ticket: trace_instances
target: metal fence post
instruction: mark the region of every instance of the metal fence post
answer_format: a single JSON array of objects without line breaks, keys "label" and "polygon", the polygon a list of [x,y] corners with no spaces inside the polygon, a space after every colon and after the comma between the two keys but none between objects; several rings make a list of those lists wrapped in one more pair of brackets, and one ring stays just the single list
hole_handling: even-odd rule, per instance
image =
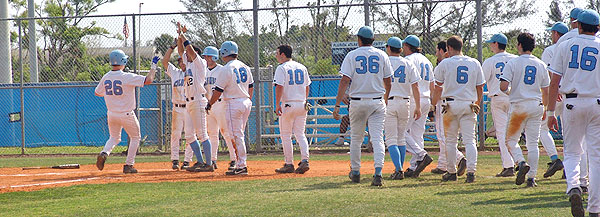
[{"label": "metal fence post", "polygon": [[[481,64],[483,62],[482,43],[482,7],[481,0],[476,0],[477,26],[477,46],[478,56],[477,58]],[[479,102],[482,107],[478,115],[479,122],[478,125],[479,146],[479,150],[484,150],[485,148],[485,126],[484,115],[483,102]]]},{"label": "metal fence post", "polygon": [[24,78],[22,52],[22,29],[21,31],[22,25],[21,20],[17,20],[18,28],[18,48],[19,58],[20,86],[20,107],[21,113],[20,111],[21,125],[21,154],[24,155],[25,153],[25,139],[24,106],[24,91],[23,86]]},{"label": "metal fence post", "polygon": [[[135,74],[139,74],[137,67],[137,57],[136,46],[137,48],[136,39],[136,29],[135,14],[132,14],[132,30],[133,48],[132,46],[133,54],[133,71]],[[135,111],[134,111],[139,122],[140,118],[139,112],[140,102],[140,88],[136,86],[135,90],[136,104]],[[129,145],[131,141],[129,134],[127,134],[128,144],[127,149],[127,153],[129,150]],[[141,148],[141,144],[138,147],[138,152],[140,152]]]},{"label": "metal fence post", "polygon": [[365,24],[366,26],[370,26],[370,3],[369,1],[371,0],[364,0],[364,10]]},{"label": "metal fence post", "polygon": [[260,79],[260,68],[259,47],[258,16],[259,0],[253,0],[253,27],[254,49],[254,63],[255,79],[254,86],[256,98],[257,105],[255,106],[256,118],[256,137],[255,135],[256,143],[256,152],[262,152],[262,126],[263,122],[261,113],[262,113],[261,107],[262,103],[262,95]]}]

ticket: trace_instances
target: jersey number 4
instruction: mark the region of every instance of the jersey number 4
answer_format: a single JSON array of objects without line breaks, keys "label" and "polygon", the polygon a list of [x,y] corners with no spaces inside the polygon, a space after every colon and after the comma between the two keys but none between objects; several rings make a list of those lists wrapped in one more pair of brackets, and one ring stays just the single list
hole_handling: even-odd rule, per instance
[{"label": "jersey number 4", "polygon": [[304,73],[301,69],[297,69],[293,71],[292,70],[288,70],[287,72],[289,75],[289,83],[287,84],[292,85],[297,84],[299,85],[304,84]]},{"label": "jersey number 4", "polygon": [[104,84],[105,86],[105,95],[122,95],[123,93],[122,87],[122,82],[119,80],[115,80],[113,81],[109,80],[105,80]]},{"label": "jersey number 4", "polygon": [[580,60],[581,64],[578,63],[579,49],[579,45],[574,45],[570,48],[571,54],[571,60],[569,63],[568,67],[570,68],[574,68],[575,69],[580,68],[587,71],[592,71],[596,68],[596,64],[597,60],[595,56],[590,55],[590,53],[596,54],[597,55],[599,53],[597,48],[591,47],[587,47],[583,48],[581,58]]},{"label": "jersey number 4", "polygon": [[405,83],[406,74],[405,71],[405,66],[400,66],[395,70],[394,75],[392,78],[392,82],[394,82],[394,78],[396,78],[398,79],[398,83]]},{"label": "jersey number 4", "polygon": [[377,56],[369,56],[368,58],[364,56],[357,56],[354,60],[360,62],[360,68],[356,68],[356,73],[359,74],[365,74],[367,71],[371,73],[376,74],[379,72],[379,65],[378,60],[379,62],[379,57]]}]

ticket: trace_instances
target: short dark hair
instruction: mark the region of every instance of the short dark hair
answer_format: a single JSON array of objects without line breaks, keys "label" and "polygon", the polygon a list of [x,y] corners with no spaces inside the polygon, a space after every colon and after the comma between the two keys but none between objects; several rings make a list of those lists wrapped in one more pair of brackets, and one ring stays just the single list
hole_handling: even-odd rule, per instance
[{"label": "short dark hair", "polygon": [[460,51],[462,50],[463,42],[462,38],[460,36],[454,35],[447,39],[447,47],[451,47],[452,48],[456,51]]},{"label": "short dark hair", "polygon": [[392,53],[400,53],[401,49],[402,48],[398,48],[391,46],[387,45],[385,46],[389,47]]},{"label": "short dark hair", "polygon": [[598,25],[591,25],[580,22],[579,22],[581,25],[583,32],[593,33],[597,33],[599,29],[598,30]]},{"label": "short dark hair", "polygon": [[438,50],[441,49],[445,52],[447,52],[447,45],[445,41],[442,41],[437,43],[437,48]]},{"label": "short dark hair", "polygon": [[416,47],[411,45],[407,43],[404,43],[404,46],[408,47],[406,48],[408,49],[413,53],[420,53],[422,49],[420,47]]},{"label": "short dark hair", "polygon": [[287,58],[292,58],[292,54],[293,50],[291,46],[287,44],[284,44],[277,47],[279,54],[283,53]]},{"label": "short dark hair", "polygon": [[202,52],[202,50],[196,45],[192,45],[192,46],[194,50],[197,54],[201,54]]},{"label": "short dark hair", "polygon": [[508,45],[500,43],[497,42],[498,46],[499,49],[502,50],[506,50],[506,46]]},{"label": "short dark hair", "polygon": [[358,37],[362,44],[367,46],[372,45],[372,44],[374,40],[375,39],[365,38],[361,36],[358,36]]},{"label": "short dark hair", "polygon": [[524,52],[531,51],[535,48],[535,40],[534,36],[530,33],[525,33],[527,32],[519,34],[517,38],[518,44],[521,44],[521,46]]},{"label": "short dark hair", "polygon": [[233,58],[236,59],[238,58],[238,54],[230,54],[232,55],[228,55],[228,56]]}]

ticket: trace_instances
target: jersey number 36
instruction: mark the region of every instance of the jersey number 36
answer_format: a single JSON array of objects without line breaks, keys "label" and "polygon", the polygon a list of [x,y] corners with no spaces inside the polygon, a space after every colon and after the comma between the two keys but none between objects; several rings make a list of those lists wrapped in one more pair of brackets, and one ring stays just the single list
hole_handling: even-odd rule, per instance
[{"label": "jersey number 36", "polygon": [[378,60],[379,62],[379,57],[377,56],[369,56],[368,58],[364,56],[357,56],[354,61],[360,62],[360,67],[356,69],[356,73],[359,74],[365,74],[367,71],[371,73],[376,74],[379,72],[379,65]]}]

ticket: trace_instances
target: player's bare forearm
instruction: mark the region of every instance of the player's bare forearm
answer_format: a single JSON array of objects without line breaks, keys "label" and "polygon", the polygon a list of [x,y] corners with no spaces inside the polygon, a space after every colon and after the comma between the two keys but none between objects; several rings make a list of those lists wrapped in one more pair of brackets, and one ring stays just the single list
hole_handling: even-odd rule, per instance
[{"label": "player's bare forearm", "polygon": [[[552,74],[550,85],[548,88],[548,98],[551,99],[557,99],[558,94],[558,89],[562,76],[556,74]],[[556,104],[556,100],[548,100],[548,104],[547,109],[549,111],[554,111],[555,109]]]},{"label": "player's bare forearm", "polygon": [[501,91],[506,93],[508,89],[509,83],[508,81],[502,80],[500,84],[500,89]]},{"label": "player's bare forearm", "polygon": [[477,94],[477,100],[476,104],[481,107],[481,105],[483,94],[483,88],[484,84],[480,85],[478,85],[476,86]]},{"label": "player's bare forearm", "polygon": [[191,44],[187,39],[184,34],[181,34],[182,41],[185,43],[186,41],[188,42],[187,46],[185,46],[186,55],[187,55],[189,61],[194,61],[196,59],[197,55]]},{"label": "player's bare forearm", "polygon": [[429,85],[430,91],[430,99],[433,99],[434,95],[434,91],[435,85],[433,81],[431,81]]},{"label": "player's bare forearm", "polygon": [[338,92],[336,96],[336,101],[335,105],[338,106],[339,106],[343,99],[344,98],[346,89],[347,89],[350,82],[350,78],[346,76],[342,76],[342,78],[340,81],[339,87],[338,88]]},{"label": "player's bare forearm", "polygon": [[542,102],[545,107],[549,106],[548,105],[549,100],[548,93],[549,88],[547,87],[543,87],[545,88],[541,88],[542,96]]},{"label": "player's bare forearm", "polygon": [[421,106],[420,99],[420,92],[418,86],[418,82],[415,83],[411,85],[412,89],[413,96],[415,101],[415,108],[416,110],[420,110]]},{"label": "player's bare forearm", "polygon": [[276,85],[275,91],[275,95],[276,101],[275,105],[278,106],[280,105],[283,92],[283,86],[279,85]]},{"label": "player's bare forearm", "polygon": [[97,94],[99,93],[95,93],[95,96],[102,97],[104,96]]},{"label": "player's bare forearm", "polygon": [[252,101],[253,95],[254,91],[253,93],[253,87],[250,87],[248,90],[249,97]]},{"label": "player's bare forearm", "polygon": [[168,67],[169,61],[171,57],[173,50],[174,49],[169,48],[165,53],[161,62],[165,71],[166,69],[167,71]]},{"label": "player's bare forearm", "polygon": [[155,77],[156,70],[154,69],[150,69],[149,73],[148,74],[145,78],[144,84],[147,85],[147,84],[151,84],[153,81]]},{"label": "player's bare forearm", "polygon": [[306,86],[306,98],[308,101],[308,97],[310,92],[310,86]]},{"label": "player's bare forearm", "polygon": [[184,50],[183,41],[181,35],[177,38],[177,47],[178,53],[180,57],[183,57]]},{"label": "player's bare forearm", "polygon": [[432,105],[436,106],[439,100],[440,100],[442,91],[443,89],[442,87],[443,83],[441,83],[437,82],[434,87],[434,94],[432,100]]},{"label": "player's bare forearm", "polygon": [[208,103],[208,104],[213,105],[220,97],[222,93],[222,92],[217,90],[213,90],[212,94],[210,95],[212,95]]},{"label": "player's bare forearm", "polygon": [[384,100],[385,100],[387,106],[387,103],[389,95],[391,88],[391,77],[388,77],[383,79],[384,83],[385,92],[384,96]]}]

